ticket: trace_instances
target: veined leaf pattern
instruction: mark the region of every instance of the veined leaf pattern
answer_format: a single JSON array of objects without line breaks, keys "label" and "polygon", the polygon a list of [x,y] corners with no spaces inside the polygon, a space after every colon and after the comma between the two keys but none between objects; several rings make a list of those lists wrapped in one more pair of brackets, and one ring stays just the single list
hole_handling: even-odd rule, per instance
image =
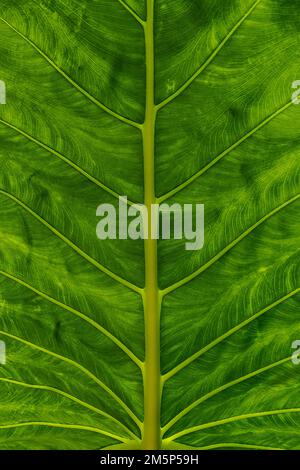
[{"label": "veined leaf pattern", "polygon": [[[292,84],[300,74],[298,0],[82,0],[2,0],[0,11],[0,77],[7,85],[7,104],[0,106],[0,220],[0,339],[6,343],[7,363],[0,366],[0,449],[299,449],[300,400],[299,395],[299,370],[291,361],[293,341],[300,339],[299,302],[299,195],[300,107],[291,102]],[[162,241],[96,240],[96,207],[102,203],[117,203],[118,195],[128,195],[129,202],[205,204],[205,245],[201,251],[186,252],[183,240]]]}]

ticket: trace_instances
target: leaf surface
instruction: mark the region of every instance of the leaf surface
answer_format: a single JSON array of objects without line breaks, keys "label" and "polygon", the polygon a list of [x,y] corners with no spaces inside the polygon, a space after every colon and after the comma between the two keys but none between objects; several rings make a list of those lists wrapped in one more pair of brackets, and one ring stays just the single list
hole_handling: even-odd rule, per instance
[{"label": "leaf surface", "polygon": [[[0,448],[5,449],[102,449],[106,448],[223,449],[299,449],[300,400],[298,367],[291,361],[293,341],[300,339],[299,242],[299,195],[300,107],[291,102],[292,84],[300,75],[298,0],[96,0],[92,2],[73,0],[3,0],[0,9],[0,77],[7,85],[7,105],[0,105],[0,295],[0,339],[6,343],[7,363],[0,366]],[[136,241],[132,240],[96,240],[96,206],[104,203],[117,204],[118,195],[127,195],[130,202],[205,204],[205,244],[201,251],[186,251],[185,240]]]}]

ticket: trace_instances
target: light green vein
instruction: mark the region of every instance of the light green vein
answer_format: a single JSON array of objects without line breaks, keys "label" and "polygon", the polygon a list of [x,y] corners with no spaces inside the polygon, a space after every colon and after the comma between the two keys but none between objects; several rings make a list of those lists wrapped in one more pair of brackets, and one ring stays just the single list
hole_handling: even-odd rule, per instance
[{"label": "light green vein", "polygon": [[144,27],[146,23],[129,5],[123,0],[116,0],[136,19],[136,21],[139,23]]},{"label": "light green vein", "polygon": [[168,199],[187,187],[205,173],[218,162],[232,151],[265,126],[271,121],[291,106],[294,103],[290,101],[288,103],[273,113],[263,121],[233,144],[216,157],[204,167],[197,172],[185,181],[157,199],[157,202],[160,203]]},{"label": "light green vein", "polygon": [[102,447],[100,450],[104,451],[109,450],[114,450],[118,451],[123,450],[141,450],[141,441],[136,439],[131,441],[130,441],[121,445],[120,443],[113,445]]},{"label": "light green vein", "polygon": [[225,333],[217,338],[206,346],[201,349],[183,361],[175,367],[170,371],[162,376],[162,379],[164,383],[176,374],[189,365],[194,361],[210,350],[214,347],[222,342],[229,337],[261,316],[300,292],[300,288],[298,288],[293,291],[282,297],[276,301],[262,309],[258,312],[229,330]]},{"label": "light green vein", "polygon": [[64,235],[56,229],[49,223],[28,206],[26,204],[10,193],[4,190],[0,190],[0,194],[4,195],[12,200],[24,209],[36,219],[46,227],[54,234],[63,241],[77,253],[87,261],[102,272],[114,280],[135,292],[142,295],[143,290],[135,285],[114,273],[95,260],[81,249]]},{"label": "light green vein", "polygon": [[52,387],[44,385],[31,384],[24,382],[14,380],[1,377],[0,382],[3,382],[24,387],[26,388],[45,391],[57,394],[74,402],[88,409],[109,419],[125,430],[125,432],[132,436],[132,437],[137,438],[133,432],[122,423],[112,416],[96,407],[82,400],[59,389]]},{"label": "light green vein", "polygon": [[241,420],[244,420],[254,418],[265,417],[282,414],[298,413],[300,412],[300,408],[291,408],[289,409],[285,409],[265,411],[263,412],[251,413],[243,415],[235,416],[221,420],[212,422],[197,426],[189,428],[175,434],[165,441],[170,442],[185,435],[190,434],[197,431],[207,429]]},{"label": "light green vein", "polygon": [[32,421],[33,422],[24,422],[8,424],[3,425],[3,424],[0,425],[0,429],[12,429],[21,427],[34,426],[41,426],[59,428],[65,429],[80,430],[93,432],[107,436],[124,443],[126,443],[130,441],[106,431],[94,427],[74,424],[54,423],[49,422],[37,421],[36,422]]},{"label": "light green vein", "polygon": [[260,374],[275,368],[284,364],[292,360],[292,356],[290,356],[281,360],[270,364],[264,367],[254,371],[244,376],[238,378],[213,390],[207,394],[195,401],[191,404],[185,408],[162,428],[162,434],[164,434],[181,419],[196,407],[209,399],[230,388],[238,384],[246,381]]},{"label": "light green vein", "polygon": [[142,125],[115,112],[99,101],[77,83],[69,76],[59,67],[54,63],[52,59],[47,56],[36,44],[18,30],[6,20],[0,16],[0,20],[13,30],[17,34],[23,39],[51,65],[59,74],[69,82],[72,86],[93,103],[108,114],[114,117],[120,121],[136,128],[141,129]]},{"label": "light green vein", "polygon": [[262,0],[257,0],[251,7],[242,17],[238,22],[230,31],[217,48],[213,52],[204,63],[185,83],[176,91],[156,106],[156,109],[159,110],[171,102],[177,97],[185,91],[194,81],[210,64],[226,44],[236,31],[240,27],[253,11]]},{"label": "light green vein", "polygon": [[245,238],[258,227],[274,215],[286,207],[294,202],[300,198],[300,194],[296,195],[284,203],[277,207],[267,214],[246,230],[238,237],[234,240],[204,265],[189,275],[177,282],[166,288],[161,291],[162,297],[172,292],[176,289],[181,287],[189,282],[205,271],[218,261],[234,247]]},{"label": "light green vein", "polygon": [[163,440],[163,448],[170,450],[211,450],[220,448],[225,447],[225,448],[234,447],[249,449],[266,450],[285,450],[287,449],[276,448],[265,446],[238,443],[234,442],[221,443],[209,445],[202,447],[197,447],[181,443],[177,441],[173,443],[173,441],[169,443]]},{"label": "light green vein", "polygon": [[61,355],[42,347],[28,341],[22,338],[6,332],[0,330],[0,335],[7,337],[20,342],[32,348],[47,354],[72,366],[79,370],[97,384],[102,389],[106,392],[123,408],[128,415],[137,425],[141,430],[141,422],[128,406],[106,385],[97,377],[93,373],[77,362],[67,357]]},{"label": "light green vein", "polygon": [[123,351],[139,368],[143,369],[143,362],[125,345],[111,333],[95,321],[79,311],[73,308],[68,305],[61,302],[49,295],[37,289],[31,285],[20,279],[11,274],[4,271],[0,270],[0,274],[12,280],[30,290],[39,296],[73,314],[80,318],[91,325],[107,337]]},{"label": "light green vein", "polygon": [[[63,155],[59,152],[40,141],[24,131],[14,125],[9,123],[1,118],[0,123],[14,130],[32,142],[49,152],[63,161],[89,180],[96,185],[114,197],[118,199],[122,196],[101,182],[86,171],[74,162],[68,158]],[[128,205],[132,205],[135,204],[131,201],[127,200]]]},{"label": "light green vein", "polygon": [[229,443],[224,443],[214,444],[202,447],[194,448],[196,447],[189,447],[189,449],[202,450],[211,450],[221,448],[231,448],[233,447],[245,449],[262,450],[271,450],[273,451],[284,450],[286,449],[266,446],[255,445],[247,444],[236,443],[232,442],[227,442]]}]

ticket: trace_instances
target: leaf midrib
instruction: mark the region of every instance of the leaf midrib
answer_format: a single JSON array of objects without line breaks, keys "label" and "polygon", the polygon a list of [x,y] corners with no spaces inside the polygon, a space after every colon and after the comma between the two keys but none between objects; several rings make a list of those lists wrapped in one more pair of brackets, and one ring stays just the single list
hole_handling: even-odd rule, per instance
[{"label": "leaf midrib", "polygon": [[[53,64],[50,62],[52,62],[50,58],[45,55],[44,54],[32,41],[24,36],[16,30],[4,20],[2,18],[2,21],[6,22],[8,26],[9,26],[18,34],[29,43],[33,47],[53,66],[54,65],[57,71],[62,75],[76,88],[88,98],[100,107],[109,114],[113,115],[113,116],[127,124],[131,125],[140,129],[141,129],[142,125],[133,121],[129,120],[123,116],[121,116],[116,113],[108,108],[106,108],[103,104],[99,102],[89,95],[89,93],[84,90],[80,89],[80,85],[79,87],[70,77],[64,75],[65,73],[61,70],[59,68],[57,69],[54,63]],[[118,0],[120,4],[122,4],[137,21],[144,27],[146,23],[139,16],[122,0]],[[237,24],[233,29],[235,29],[229,33],[229,37],[227,38],[225,42],[223,41],[221,44],[221,48],[219,45],[219,50],[225,45],[227,41],[232,35],[235,31],[242,23],[238,22],[238,26]],[[243,22],[254,9],[258,4],[262,0],[257,0],[247,13],[246,12],[245,18],[243,17],[242,22]],[[137,286],[133,286],[130,282],[129,284],[123,284],[125,285],[143,296],[145,292],[141,289],[135,290],[134,288]],[[175,287],[175,288],[180,287],[190,280],[190,279],[185,278],[181,281],[178,281],[183,284],[181,284]],[[171,290],[167,292],[167,289],[163,291],[163,295],[167,295],[170,292],[174,290],[174,288],[175,284],[172,286],[170,286]],[[293,409],[289,410],[276,410],[279,412],[292,412]],[[210,63],[217,54],[218,52],[214,51],[214,55],[211,59],[209,63]],[[209,167],[216,163],[216,158],[210,165],[209,163]],[[125,281],[121,278],[118,278],[117,281],[123,283],[122,281]],[[20,423],[18,424],[25,425],[32,424],[34,423]],[[203,170],[199,170],[198,175],[203,174]],[[224,156],[222,153],[222,156],[217,157],[218,160]],[[196,77],[195,75],[195,79],[200,73],[199,70]],[[290,104],[290,103],[284,107],[286,109]],[[197,429],[202,427],[198,425]],[[234,144],[234,146],[239,145],[239,142],[238,144]],[[183,432],[181,433],[187,434],[187,432]],[[251,416],[249,415],[244,415],[249,417]],[[259,128],[263,126],[261,124]],[[255,131],[259,129],[257,127]],[[228,150],[228,151],[232,150],[232,148]],[[165,195],[161,197],[165,197],[167,195]],[[111,275],[111,272],[110,274],[106,273],[106,274]],[[174,435],[172,438],[175,439]],[[180,90],[176,90],[178,91],[174,93],[176,93]],[[270,119],[268,118],[268,123]],[[200,275],[200,267],[199,271],[198,269]],[[183,84],[183,86],[181,88],[185,86]],[[184,89],[181,91],[184,91],[185,87]],[[191,178],[194,178],[195,174],[194,176]],[[36,215],[39,217],[37,213]],[[299,411],[297,408],[297,412]],[[191,428],[189,429],[193,429],[195,428]],[[189,432],[193,432],[195,431],[191,431]],[[253,415],[252,413],[251,418]],[[280,208],[282,208],[281,205]],[[127,282],[126,279],[125,282]],[[299,197],[298,195],[297,198]],[[23,204],[22,202],[21,205]],[[234,418],[229,418],[232,419]],[[210,424],[212,423],[207,423]],[[189,430],[184,430],[187,431]]]}]

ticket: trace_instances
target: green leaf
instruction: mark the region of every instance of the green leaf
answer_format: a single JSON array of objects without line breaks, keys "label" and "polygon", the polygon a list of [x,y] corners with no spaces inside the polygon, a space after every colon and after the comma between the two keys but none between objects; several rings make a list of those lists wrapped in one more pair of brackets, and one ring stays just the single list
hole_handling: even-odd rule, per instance
[{"label": "green leaf", "polygon": [[[7,104],[0,106],[0,241],[0,339],[6,343],[6,363],[0,366],[0,449],[299,449],[300,420],[299,367],[292,362],[292,342],[300,340],[299,237],[299,196],[300,108],[291,99],[293,82],[300,78],[298,0],[93,0],[3,0],[0,9],[0,79],[6,83]],[[95,235],[97,206],[104,203],[117,204],[118,195],[127,195],[130,202],[156,203],[205,204],[205,244],[201,251],[186,251],[185,240],[98,240]]]}]

